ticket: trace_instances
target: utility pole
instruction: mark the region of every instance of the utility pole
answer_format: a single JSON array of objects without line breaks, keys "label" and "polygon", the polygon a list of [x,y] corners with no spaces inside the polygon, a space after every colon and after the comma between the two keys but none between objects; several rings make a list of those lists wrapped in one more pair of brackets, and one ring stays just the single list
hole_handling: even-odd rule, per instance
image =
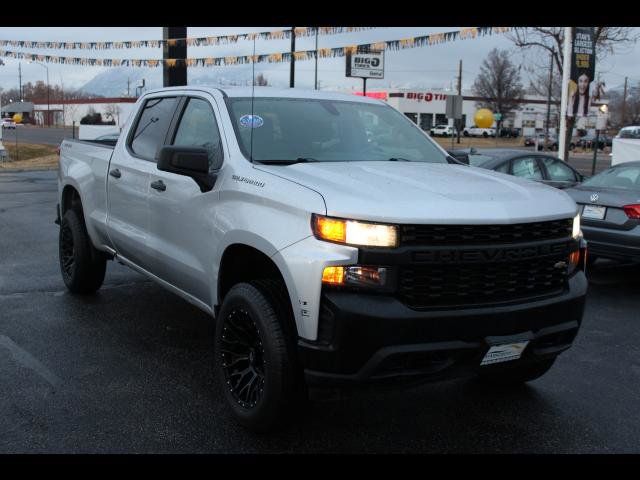
[{"label": "utility pole", "polygon": [[315,36],[315,79],[314,83],[315,87],[314,86],[315,90],[318,90],[318,33],[319,27],[316,27]]},{"label": "utility pole", "polygon": [[127,81],[127,97],[131,96],[130,95],[130,79],[128,76]]},{"label": "utility pole", "polygon": [[624,89],[622,106],[622,110],[621,127],[625,127],[626,108],[627,88],[628,77],[625,77]]},{"label": "utility pole", "polygon": [[295,48],[295,27],[291,27],[291,51],[290,74],[290,88],[294,88],[295,80],[295,54],[294,56]]},{"label": "utility pole", "polygon": [[554,53],[553,51],[550,56],[550,65],[548,85],[547,106],[546,122],[545,133],[545,148],[548,148],[549,127],[550,123],[551,96],[552,90],[553,68]]},{"label": "utility pole", "polygon": [[19,61],[19,96],[20,96],[19,100],[21,103],[23,99],[22,97],[23,95],[22,90],[21,71],[21,64]]},{"label": "utility pole", "polygon": [[[458,76],[457,91],[459,96],[461,96],[461,92],[462,68],[462,60],[459,60],[459,69]],[[460,144],[460,142],[461,118],[456,121],[457,127],[457,143]]]}]

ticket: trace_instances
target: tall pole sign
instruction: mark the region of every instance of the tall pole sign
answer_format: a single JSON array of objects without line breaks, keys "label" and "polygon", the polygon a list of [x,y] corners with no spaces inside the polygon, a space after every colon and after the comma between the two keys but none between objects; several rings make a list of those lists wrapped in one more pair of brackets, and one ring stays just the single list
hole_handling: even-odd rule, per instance
[{"label": "tall pole sign", "polygon": [[564,112],[566,112],[568,101],[568,88],[571,65],[571,54],[572,50],[571,46],[572,38],[572,27],[565,27],[564,32],[563,59],[562,93],[561,101],[559,142],[558,155],[560,159],[567,160],[565,157],[566,143],[567,121]]},{"label": "tall pole sign", "polygon": [[346,77],[355,77],[363,79],[363,96],[366,96],[366,82],[367,78],[384,79],[384,51],[374,51],[370,50],[365,53],[348,52],[346,56]]},{"label": "tall pole sign", "polygon": [[[187,68],[186,64],[187,50],[186,38],[187,36],[187,27],[163,27],[163,60],[165,60],[163,67],[163,87],[176,86],[183,86],[187,85]],[[173,64],[170,66],[166,60],[170,60]]]},{"label": "tall pole sign", "polygon": [[595,27],[565,27],[565,43],[563,69],[563,86],[561,107],[562,117],[559,148],[560,158],[564,159],[568,124],[583,129],[594,97],[598,95],[599,85],[594,92],[591,86],[595,75]]}]

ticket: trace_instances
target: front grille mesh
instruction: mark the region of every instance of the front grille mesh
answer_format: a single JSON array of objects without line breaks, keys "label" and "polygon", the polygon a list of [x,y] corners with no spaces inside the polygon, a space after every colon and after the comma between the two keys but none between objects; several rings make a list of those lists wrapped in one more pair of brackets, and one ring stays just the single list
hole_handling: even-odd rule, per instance
[{"label": "front grille mesh", "polygon": [[502,303],[534,297],[559,294],[563,291],[567,275],[566,265],[556,265],[560,261],[567,261],[561,256],[556,256],[501,263],[420,265],[416,264],[401,266],[399,274],[399,295],[402,301],[410,307],[418,309],[434,307],[455,307]]},{"label": "front grille mesh", "polygon": [[525,223],[506,225],[400,225],[401,245],[439,246],[444,245],[476,245],[485,244],[490,245],[549,240],[570,237],[572,232],[573,218],[552,221]]}]

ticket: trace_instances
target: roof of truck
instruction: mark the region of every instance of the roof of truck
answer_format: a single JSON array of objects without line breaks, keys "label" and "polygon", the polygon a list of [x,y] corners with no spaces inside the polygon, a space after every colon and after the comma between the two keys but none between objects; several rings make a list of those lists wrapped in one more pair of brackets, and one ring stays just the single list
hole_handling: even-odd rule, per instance
[{"label": "roof of truck", "polygon": [[358,95],[326,91],[318,91],[309,89],[297,88],[251,87],[220,87],[200,85],[187,85],[189,86],[169,87],[152,90],[144,93],[153,93],[170,90],[177,90],[188,89],[210,91],[221,91],[229,97],[241,97],[250,98],[253,94],[255,98],[297,98],[320,99],[343,101],[357,101],[375,104],[387,103],[380,100]]}]

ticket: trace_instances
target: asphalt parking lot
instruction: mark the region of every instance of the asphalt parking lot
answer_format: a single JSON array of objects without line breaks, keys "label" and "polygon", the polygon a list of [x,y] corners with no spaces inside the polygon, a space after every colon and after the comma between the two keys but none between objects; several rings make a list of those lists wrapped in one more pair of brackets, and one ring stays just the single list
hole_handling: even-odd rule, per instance
[{"label": "asphalt parking lot", "polygon": [[0,173],[0,453],[313,453],[317,452],[368,453],[376,452],[507,453],[640,453],[640,282],[639,267],[605,262],[594,266],[584,323],[573,347],[562,355],[548,374],[525,387],[509,391],[485,386],[473,380],[457,380],[388,392],[360,392],[341,398],[329,398],[312,402],[299,422],[276,434],[255,435],[236,426],[212,380],[213,320],[186,302],[122,266],[110,261],[104,287],[94,296],[82,298],[67,294],[58,271],[57,244],[58,226],[53,223],[56,198],[55,172]]}]

